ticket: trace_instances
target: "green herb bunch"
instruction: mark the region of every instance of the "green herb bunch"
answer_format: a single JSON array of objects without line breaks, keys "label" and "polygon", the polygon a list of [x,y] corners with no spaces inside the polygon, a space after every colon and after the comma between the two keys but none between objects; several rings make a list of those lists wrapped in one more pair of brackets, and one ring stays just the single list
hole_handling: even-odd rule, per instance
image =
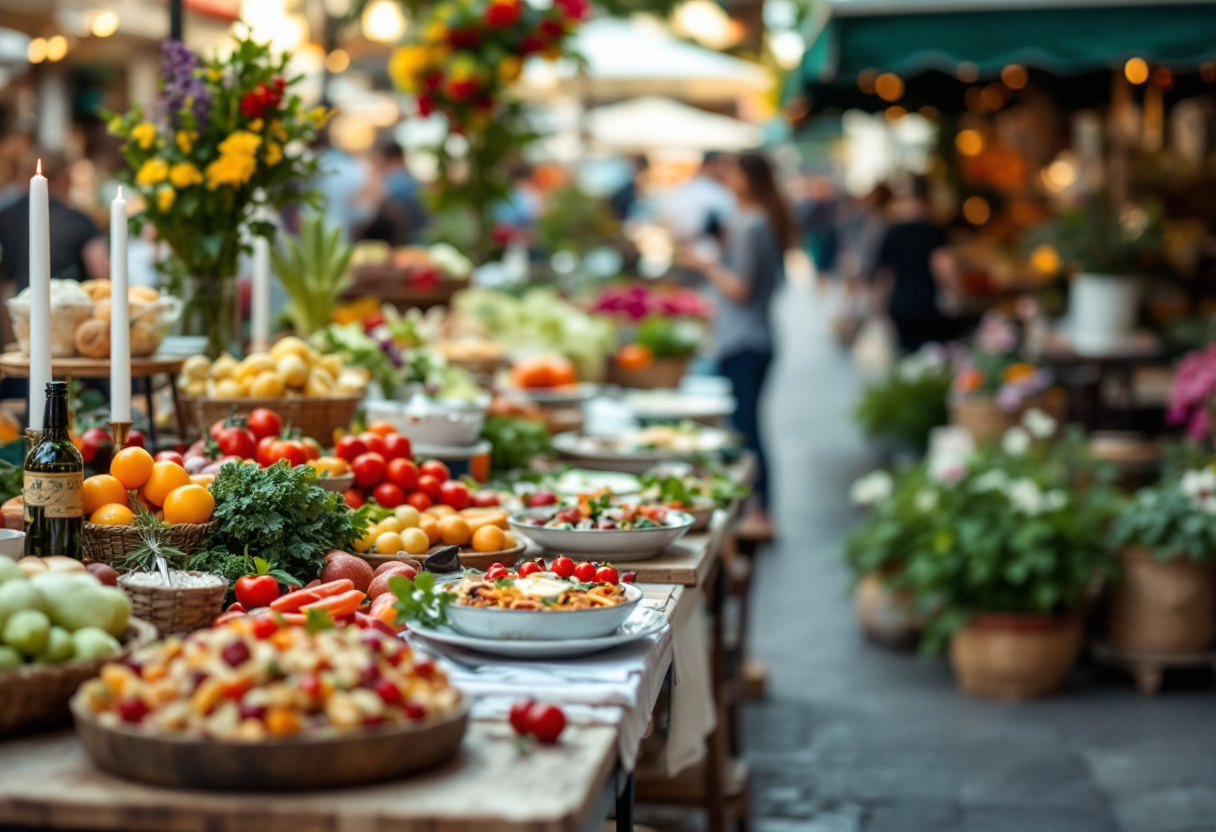
[{"label": "green herb bunch", "polygon": [[702,328],[696,321],[689,319],[667,317],[662,315],[654,314],[643,319],[636,330],[634,341],[639,345],[648,348],[656,358],[682,357],[694,355],[699,348],[702,340]]}]

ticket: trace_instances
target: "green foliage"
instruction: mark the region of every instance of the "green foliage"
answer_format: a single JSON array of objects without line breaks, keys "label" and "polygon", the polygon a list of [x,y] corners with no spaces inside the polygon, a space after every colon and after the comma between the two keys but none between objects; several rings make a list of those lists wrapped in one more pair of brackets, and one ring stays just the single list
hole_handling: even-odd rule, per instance
[{"label": "green foliage", "polygon": [[324,490],[316,484],[318,474],[307,466],[290,467],[285,461],[264,469],[250,465],[227,464],[223,467],[210,488],[216,500],[215,518],[218,525],[207,538],[205,550],[192,559],[192,567],[217,572],[232,580],[249,573],[249,562],[244,553],[251,552],[304,584],[320,576],[325,554],[334,549],[347,549],[367,531],[366,512],[349,510],[340,494]]},{"label": "green foliage", "polygon": [[884,437],[914,448],[926,447],[932,429],[949,423],[948,396],[952,381],[952,373],[944,361],[933,365],[913,363],[917,355],[905,357],[885,378],[867,384],[853,413],[863,433],[870,437]]},{"label": "green foliage", "polygon": [[[0,502],[4,502],[22,493],[23,489],[23,468],[4,460],[0,460]],[[19,443],[25,441],[18,439]]]},{"label": "green foliage", "polygon": [[404,374],[393,362],[377,342],[366,334],[362,325],[358,322],[349,324],[330,324],[312,335],[310,342],[324,354],[339,354],[347,365],[369,371],[386,395],[391,395],[403,381]]},{"label": "green foliage", "polygon": [[752,493],[750,487],[740,484],[725,474],[715,473],[707,476],[698,476],[690,474],[682,477],[673,475],[663,476],[648,474],[642,477],[641,482],[646,498],[663,503],[679,503],[686,507],[694,507],[695,503],[707,500],[712,501],[717,508],[727,509],[734,501],[745,499]]},{"label": "green foliage", "polygon": [[307,337],[327,325],[344,289],[349,285],[349,265],[355,247],[342,243],[340,227],[326,230],[323,216],[318,214],[303,221],[300,238],[287,237],[283,244],[271,250],[271,263],[289,298],[286,312],[298,336]]},{"label": "green foliage", "polygon": [[430,627],[436,627],[448,624],[445,606],[456,598],[453,593],[434,590],[435,578],[433,573],[424,571],[411,580],[401,575],[395,575],[389,578],[389,587],[399,601],[393,606],[397,611],[399,621],[418,622]]},{"label": "green foliage", "polygon": [[698,324],[690,320],[671,318],[656,314],[647,316],[638,326],[635,336],[635,343],[648,348],[656,358],[665,358],[690,356],[696,353],[700,346],[702,338],[702,331]]},{"label": "green foliage", "polygon": [[1159,206],[1115,205],[1100,193],[1082,204],[1063,212],[1058,220],[1039,227],[1028,238],[1033,245],[1048,244],[1056,249],[1063,264],[1085,273],[1118,276],[1134,276],[1141,273],[1147,257],[1160,251],[1162,245],[1161,226],[1162,212]]},{"label": "green foliage", "polygon": [[614,240],[619,232],[619,225],[606,204],[602,201],[587,194],[574,184],[558,189],[550,195],[545,212],[538,220],[536,229],[538,241],[546,252],[569,251],[582,255],[593,249],[606,245]]},{"label": "green foliage", "polygon": [[1169,476],[1155,486],[1143,488],[1119,513],[1113,528],[1115,542],[1120,545],[1149,547],[1159,560],[1168,560],[1183,557],[1199,562],[1207,562],[1216,556],[1216,474],[1210,466]]},{"label": "green foliage", "polygon": [[551,436],[543,421],[516,417],[491,415],[486,418],[480,437],[491,442],[491,469],[495,477],[507,476],[514,472],[530,469],[534,461],[552,453]]}]

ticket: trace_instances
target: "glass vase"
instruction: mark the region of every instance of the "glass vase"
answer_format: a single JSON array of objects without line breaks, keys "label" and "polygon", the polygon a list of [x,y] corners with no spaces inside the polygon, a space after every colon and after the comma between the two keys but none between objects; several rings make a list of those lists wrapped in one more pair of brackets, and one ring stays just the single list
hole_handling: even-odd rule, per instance
[{"label": "glass vase", "polygon": [[189,336],[205,336],[207,340],[204,352],[211,360],[226,352],[237,355],[236,340],[239,318],[237,280],[235,275],[221,277],[207,277],[187,276],[183,278],[184,308],[182,318],[182,334]]}]

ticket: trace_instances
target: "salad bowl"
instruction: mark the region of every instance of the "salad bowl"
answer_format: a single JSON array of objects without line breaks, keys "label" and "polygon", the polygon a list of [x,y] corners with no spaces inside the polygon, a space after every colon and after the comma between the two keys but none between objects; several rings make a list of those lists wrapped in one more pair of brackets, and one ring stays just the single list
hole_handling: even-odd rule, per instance
[{"label": "salad bowl", "polygon": [[536,525],[534,521],[540,519],[547,521],[553,518],[559,509],[552,507],[520,511],[508,517],[508,521],[513,533],[525,535],[548,553],[598,557],[615,563],[642,560],[655,556],[689,532],[696,522],[692,515],[681,511],[668,511],[664,524],[655,528],[633,529],[564,529]]}]

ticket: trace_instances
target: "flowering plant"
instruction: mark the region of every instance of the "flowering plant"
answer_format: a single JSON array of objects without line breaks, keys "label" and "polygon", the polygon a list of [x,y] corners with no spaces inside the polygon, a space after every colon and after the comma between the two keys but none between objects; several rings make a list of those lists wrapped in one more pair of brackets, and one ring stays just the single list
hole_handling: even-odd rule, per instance
[{"label": "flowering plant", "polygon": [[995,397],[997,404],[1006,412],[1018,411],[1027,399],[1045,391],[1051,384],[1050,374],[1027,362],[1022,355],[1018,329],[1012,320],[999,312],[990,312],[982,319],[973,341],[959,358],[953,388],[956,393],[963,396],[980,395]]},{"label": "flowering plant", "polygon": [[846,537],[844,551],[847,564],[858,578],[869,573],[879,573],[889,580],[897,577],[906,557],[918,547],[930,545],[923,537],[931,528],[931,511],[936,508],[938,493],[932,482],[927,463],[923,463],[891,473],[881,469],[869,473],[854,483],[850,495],[854,504],[869,508],[868,516]]},{"label": "flowering plant", "polygon": [[1209,561],[1216,553],[1216,470],[1209,466],[1185,471],[1153,486],[1141,489],[1119,514],[1114,525],[1115,542],[1120,545],[1149,547],[1159,560],[1186,557],[1199,562]]},{"label": "flowering plant", "polygon": [[887,376],[868,383],[863,390],[854,414],[863,432],[870,437],[883,437],[913,448],[925,448],[932,429],[949,422],[947,399],[953,377],[946,350],[939,345],[931,344],[902,358]]},{"label": "flowering plant", "polygon": [[1216,343],[1203,349],[1191,352],[1183,357],[1178,367],[1171,387],[1169,406],[1166,415],[1167,423],[1185,425],[1188,436],[1197,441],[1203,441],[1212,434],[1212,415],[1211,410],[1216,392]]},{"label": "flowering plant", "polygon": [[660,315],[666,317],[688,317],[706,319],[712,314],[712,304],[699,292],[691,288],[655,289],[639,283],[606,286],[593,301],[592,312],[622,317],[636,323],[652,315]]},{"label": "flowering plant", "polygon": [[178,41],[166,41],[162,47],[164,64],[154,112],[146,115],[137,104],[127,114],[110,116],[109,131],[123,140],[122,150],[130,169],[119,176],[144,198],[145,207],[131,219],[137,229],[145,222],[156,228],[159,239],[170,247],[178,274],[218,281],[235,276],[240,252],[247,246],[238,231],[247,222],[252,233],[270,238],[275,228],[269,222],[250,222],[255,208],[264,205],[275,207],[308,198],[299,185],[317,173],[317,162],[307,147],[332,113],[324,108],[306,110],[291,89],[297,79],[284,76],[288,56],[273,57],[268,46],[239,37],[229,57],[201,60]]},{"label": "flowering plant", "polygon": [[[436,148],[440,173],[433,196],[436,210],[457,207],[471,213],[476,224],[479,253],[484,254],[492,225],[491,218],[496,204],[510,197],[504,168],[536,135],[525,123],[519,102],[507,95],[507,87],[521,76],[524,59],[537,54],[551,61],[569,55],[569,37],[590,12],[589,0],[557,0],[543,8],[521,0],[452,0],[429,7],[413,28],[408,41],[393,52],[387,69],[396,87],[415,96],[419,116],[443,115],[448,133]],[[448,139],[453,134],[467,139],[467,151],[458,157]]]}]

